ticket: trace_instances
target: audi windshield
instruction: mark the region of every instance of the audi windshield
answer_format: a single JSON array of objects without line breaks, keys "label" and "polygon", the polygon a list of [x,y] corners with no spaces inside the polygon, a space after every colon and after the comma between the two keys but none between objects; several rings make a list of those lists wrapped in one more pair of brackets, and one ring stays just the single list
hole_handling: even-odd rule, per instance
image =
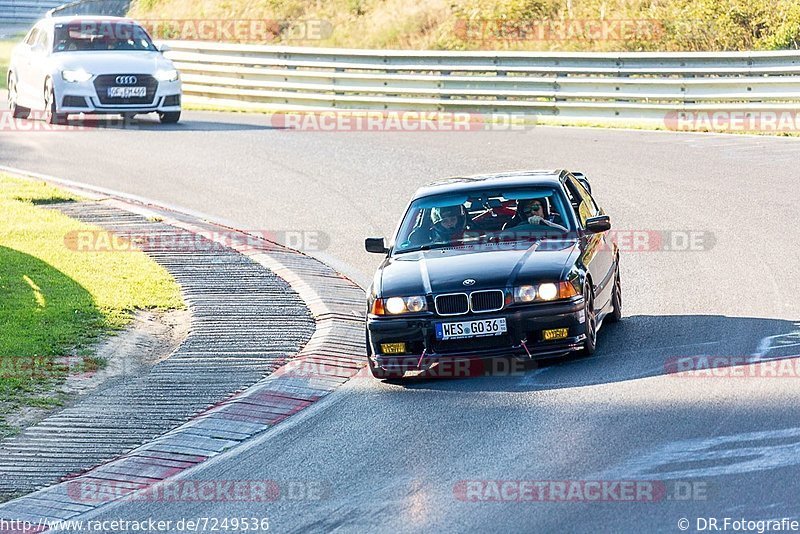
[{"label": "audi windshield", "polygon": [[66,24],[56,24],[54,30],[54,52],[80,51],[157,51],[156,47],[145,30],[141,26],[128,22],[109,22],[86,22]]}]

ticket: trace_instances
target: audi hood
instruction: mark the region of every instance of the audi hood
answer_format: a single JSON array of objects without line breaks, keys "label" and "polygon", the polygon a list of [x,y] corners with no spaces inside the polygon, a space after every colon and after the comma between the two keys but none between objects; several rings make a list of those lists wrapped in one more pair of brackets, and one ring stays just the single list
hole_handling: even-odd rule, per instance
[{"label": "audi hood", "polygon": [[75,70],[82,69],[94,75],[115,74],[154,74],[157,70],[174,69],[172,62],[157,51],[87,51],[83,52],[54,53],[50,56],[54,67],[60,70]]}]

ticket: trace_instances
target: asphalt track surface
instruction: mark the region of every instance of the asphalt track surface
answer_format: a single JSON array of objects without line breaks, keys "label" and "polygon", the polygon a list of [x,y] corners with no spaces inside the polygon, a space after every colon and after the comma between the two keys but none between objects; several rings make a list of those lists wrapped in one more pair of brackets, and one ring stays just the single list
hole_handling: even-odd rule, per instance
[{"label": "asphalt track surface", "polygon": [[[293,498],[285,493],[275,502],[167,502],[157,499],[114,504],[98,511],[96,519],[269,517],[272,532],[343,531],[626,531],[680,532],[679,519],[689,519],[689,533],[697,530],[699,518],[762,520],[800,517],[796,497],[800,489],[800,376],[796,360],[783,360],[777,376],[677,376],[668,372],[675,358],[697,356],[782,358],[800,353],[798,170],[800,139],[540,127],[520,132],[303,132],[270,128],[264,116],[193,112],[179,125],[165,128],[145,118],[134,127],[60,132],[0,131],[0,163],[147,197],[224,218],[250,230],[322,232],[329,236],[327,249],[317,252],[365,287],[381,258],[363,252],[363,237],[391,234],[412,192],[424,182],[445,176],[513,169],[564,167],[585,172],[617,231],[703,232],[706,245],[691,250],[623,251],[624,322],[603,327],[594,357],[553,362],[503,376],[447,379],[413,378],[400,385],[356,378],[320,403],[242,448],[183,474],[190,480],[276,480],[288,489],[290,481],[325,487],[323,498]],[[551,499],[544,502],[472,502],[461,498],[462,481],[473,481],[471,496],[496,497],[488,481],[571,481],[652,481],[667,492],[663,499],[620,502],[614,491],[598,501]]]}]

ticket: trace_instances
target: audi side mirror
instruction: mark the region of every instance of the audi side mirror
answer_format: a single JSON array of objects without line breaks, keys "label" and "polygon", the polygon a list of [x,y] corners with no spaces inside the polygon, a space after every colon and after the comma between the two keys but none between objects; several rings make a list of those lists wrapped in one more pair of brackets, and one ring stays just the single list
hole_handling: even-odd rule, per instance
[{"label": "audi side mirror", "polygon": [[160,43],[158,46],[158,50],[163,54],[171,51],[172,50],[170,46],[168,44],[164,43]]},{"label": "audi side mirror", "polygon": [[607,231],[611,229],[611,223],[609,215],[602,215],[600,216],[592,217],[586,219],[585,227],[586,233],[592,234]]},{"label": "audi side mirror", "polygon": [[389,251],[385,244],[385,239],[382,237],[378,238],[365,238],[365,248],[367,252],[372,253],[386,254]]}]

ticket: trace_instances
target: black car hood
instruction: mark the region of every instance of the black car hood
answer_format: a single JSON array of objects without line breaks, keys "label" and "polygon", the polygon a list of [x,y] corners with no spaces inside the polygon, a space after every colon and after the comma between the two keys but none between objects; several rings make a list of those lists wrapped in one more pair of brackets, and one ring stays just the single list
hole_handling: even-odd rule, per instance
[{"label": "black car hood", "polygon": [[[541,281],[555,281],[563,278],[566,265],[573,263],[572,256],[579,253],[578,240],[551,240],[533,243],[516,243],[493,247],[483,246],[440,249],[403,253],[386,259],[380,267],[380,293],[382,297],[434,294],[520,285]],[[475,283],[468,286],[463,283],[467,279],[474,279]]]}]

